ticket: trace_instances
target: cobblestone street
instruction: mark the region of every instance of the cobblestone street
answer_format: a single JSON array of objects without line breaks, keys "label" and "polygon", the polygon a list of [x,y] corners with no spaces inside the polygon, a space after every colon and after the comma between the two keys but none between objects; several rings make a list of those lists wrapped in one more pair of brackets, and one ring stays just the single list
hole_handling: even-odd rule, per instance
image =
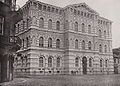
[{"label": "cobblestone street", "polygon": [[120,75],[95,75],[97,76],[93,75],[89,75],[75,76],[69,76],[63,75],[65,76],[52,75],[54,76],[33,76],[30,78],[16,78],[12,81],[1,84],[1,86],[120,86]]}]

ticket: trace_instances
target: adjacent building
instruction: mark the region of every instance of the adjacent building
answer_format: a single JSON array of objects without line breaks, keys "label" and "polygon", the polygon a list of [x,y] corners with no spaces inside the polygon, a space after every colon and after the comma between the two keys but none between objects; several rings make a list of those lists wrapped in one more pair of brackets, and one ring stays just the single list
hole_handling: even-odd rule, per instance
[{"label": "adjacent building", "polygon": [[85,3],[81,3],[77,4],[69,5],[65,7],[64,8],[55,6],[38,1],[34,0],[30,0],[26,2],[26,4],[21,8],[23,15],[23,19],[16,23],[16,36],[19,36],[22,41],[22,48],[18,51],[18,55],[16,55],[14,67],[15,67],[15,73],[17,74],[32,75],[41,75],[62,74],[74,74],[78,75],[89,74],[112,74],[114,71],[114,64],[112,50],[112,36],[111,30],[112,22],[109,20],[100,16],[98,12],[97,12],[91,8]]},{"label": "adjacent building", "polygon": [[119,74],[120,72],[120,48],[115,48],[114,50],[113,48],[113,52],[114,64],[114,72],[115,74]]},{"label": "adjacent building", "polygon": [[[13,36],[15,35],[15,29],[14,25],[16,20],[14,16],[16,15],[15,9],[16,5],[16,0],[0,0],[0,82],[3,82],[8,81],[13,79],[13,68],[14,58],[14,54],[18,47],[16,46],[18,46],[17,43],[18,37]],[[15,41],[16,39],[16,43]]]}]

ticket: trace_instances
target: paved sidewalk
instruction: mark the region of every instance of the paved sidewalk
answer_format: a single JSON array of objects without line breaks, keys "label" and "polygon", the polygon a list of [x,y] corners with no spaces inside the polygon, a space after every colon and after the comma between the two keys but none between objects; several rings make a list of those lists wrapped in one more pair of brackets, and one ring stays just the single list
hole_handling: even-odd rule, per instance
[{"label": "paved sidewalk", "polygon": [[8,82],[0,83],[0,86],[8,86],[12,84],[17,84],[21,83],[26,82],[26,79],[24,78],[14,78],[14,80]]}]

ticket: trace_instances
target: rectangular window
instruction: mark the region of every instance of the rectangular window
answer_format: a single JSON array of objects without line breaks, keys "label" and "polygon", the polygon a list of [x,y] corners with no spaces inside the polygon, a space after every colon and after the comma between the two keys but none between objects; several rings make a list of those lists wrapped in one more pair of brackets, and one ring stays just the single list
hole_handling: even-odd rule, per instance
[{"label": "rectangular window", "polygon": [[3,28],[4,24],[4,17],[0,16],[0,35],[3,35],[3,30],[4,26]]}]

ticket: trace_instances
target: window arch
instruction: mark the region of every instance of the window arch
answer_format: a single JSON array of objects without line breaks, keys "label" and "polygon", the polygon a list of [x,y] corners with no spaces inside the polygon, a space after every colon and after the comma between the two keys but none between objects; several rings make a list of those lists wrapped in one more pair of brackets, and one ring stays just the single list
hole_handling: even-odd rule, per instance
[{"label": "window arch", "polygon": [[79,58],[77,56],[75,59],[75,67],[78,67],[79,65]]},{"label": "window arch", "polygon": [[104,31],[104,38],[106,38],[106,31]]},{"label": "window arch", "polygon": [[48,60],[48,67],[52,67],[52,57],[49,57]]},{"label": "window arch", "polygon": [[105,45],[105,54],[107,51],[107,45]]},{"label": "window arch", "polygon": [[91,25],[88,25],[88,32],[90,35],[91,31]]},{"label": "window arch", "polygon": [[76,39],[75,42],[75,48],[78,49],[78,39]]},{"label": "window arch", "polygon": [[99,37],[101,38],[102,37],[102,33],[100,29],[99,31]]},{"label": "window arch", "polygon": [[37,23],[37,20],[35,16],[33,16],[32,20],[34,25],[38,24]]},{"label": "window arch", "polygon": [[85,49],[85,41],[83,39],[82,44],[82,49]]},{"label": "window arch", "polygon": [[41,37],[39,39],[39,45],[40,47],[44,47],[44,39],[45,38]]},{"label": "window arch", "polygon": [[26,47],[30,46],[29,45],[29,40],[27,36],[26,38]]},{"label": "window arch", "polygon": [[25,28],[25,21],[23,21],[23,31]]},{"label": "window arch", "polygon": [[28,18],[27,17],[26,26],[28,30],[29,24],[30,19]]},{"label": "window arch", "polygon": [[86,24],[82,23],[82,32],[85,33],[85,25]]},{"label": "window arch", "polygon": [[67,19],[65,22],[65,29],[69,29],[69,23]]},{"label": "window arch", "polygon": [[43,58],[44,57],[40,57],[39,60],[39,67],[43,67],[43,63],[44,65],[43,61],[44,63]]},{"label": "window arch", "polygon": [[78,22],[75,22],[74,27],[75,27],[75,31],[78,31]]},{"label": "window arch", "polygon": [[20,24],[18,24],[17,34],[18,33],[20,32]]},{"label": "window arch", "polygon": [[92,45],[90,40],[88,43],[88,49],[91,50],[91,47]]},{"label": "window arch", "polygon": [[48,5],[47,11],[50,12],[50,7]]},{"label": "window arch", "polygon": [[51,29],[52,29],[52,20],[50,18],[48,21],[48,28]]},{"label": "window arch", "polygon": [[44,27],[44,19],[41,17],[39,21],[39,27],[42,28]]},{"label": "window arch", "polygon": [[104,60],[100,59],[100,67],[103,67],[103,61]]},{"label": "window arch", "polygon": [[22,46],[24,49],[24,39],[22,39]]},{"label": "window arch", "polygon": [[108,60],[105,60],[105,67],[109,66],[108,65]]},{"label": "window arch", "polygon": [[56,29],[59,30],[60,30],[60,22],[58,20],[56,23]]},{"label": "window arch", "polygon": [[60,48],[60,40],[58,38],[56,41],[56,48]]},{"label": "window arch", "polygon": [[89,67],[92,67],[92,58],[89,58]]},{"label": "window arch", "polygon": [[49,38],[48,41],[48,47],[52,48],[52,38]]},{"label": "window arch", "polygon": [[60,57],[58,57],[57,60],[57,67],[60,67]]},{"label": "window arch", "polygon": [[99,48],[99,52],[102,52],[102,45],[100,43]]}]

